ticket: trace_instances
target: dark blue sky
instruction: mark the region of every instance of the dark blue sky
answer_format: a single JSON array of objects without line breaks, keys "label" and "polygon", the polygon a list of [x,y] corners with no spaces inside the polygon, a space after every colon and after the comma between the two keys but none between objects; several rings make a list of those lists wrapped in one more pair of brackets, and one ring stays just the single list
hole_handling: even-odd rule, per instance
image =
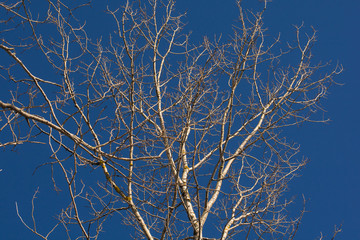
[{"label": "dark blue sky", "polygon": [[[338,235],[338,239],[360,239],[360,157],[359,91],[360,87],[358,54],[360,54],[360,33],[358,25],[360,21],[360,1],[322,0],[273,0],[268,6],[264,21],[270,35],[276,36],[281,33],[282,44],[295,39],[294,25],[304,24],[306,31],[312,25],[318,32],[318,41],[314,48],[314,61],[341,63],[345,70],[336,80],[343,86],[334,86],[330,89],[331,93],[322,104],[327,111],[325,116],[332,120],[326,124],[307,124],[287,130],[289,137],[301,144],[301,152],[299,156],[309,157],[309,163],[302,171],[299,177],[290,184],[290,193],[301,201],[303,194],[307,200],[307,211],[296,239],[318,239],[321,232],[329,237],[335,225],[343,225],[343,232]],[[49,152],[46,147],[36,147],[25,145],[12,152],[0,150],[0,170],[0,185],[2,190],[0,196],[0,239],[35,239],[31,232],[25,229],[16,215],[15,204],[16,200],[26,220],[30,220],[31,197],[39,185],[40,191],[37,201],[39,225],[46,231],[49,216],[43,218],[41,214],[49,214],[51,219],[62,206],[58,202],[59,194],[52,192],[53,186],[48,180],[51,175],[49,168],[42,168],[33,175],[35,168],[48,159]],[[204,35],[211,37],[222,34],[226,39],[237,16],[237,8],[233,0],[178,0],[178,10],[188,12],[186,19],[187,24],[186,31],[192,31],[193,41],[200,41]],[[96,31],[105,24],[93,15],[86,23]],[[123,229],[107,229],[102,239],[114,239]],[[0,99],[6,102],[8,93],[8,83],[1,79],[3,87],[0,91]],[[258,1],[244,1],[246,7],[257,9]],[[106,34],[107,28],[103,26],[100,31]],[[49,206],[53,209],[44,209],[43,206]],[[96,6],[99,1],[94,1]]]},{"label": "dark blue sky", "polygon": [[[335,225],[343,225],[343,231],[338,235],[338,239],[360,239],[360,146],[359,101],[360,91],[359,63],[358,55],[360,51],[360,33],[358,25],[360,21],[360,1],[325,0],[273,0],[268,6],[268,10],[265,15],[264,24],[274,36],[281,32],[282,43],[294,40],[294,25],[303,25],[307,31],[311,25],[317,30],[318,41],[313,50],[315,61],[341,63],[345,71],[336,79],[343,86],[333,86],[327,99],[321,103],[327,111],[325,116],[332,120],[326,124],[305,124],[298,128],[289,130],[289,137],[301,144],[301,154],[311,160],[301,174],[290,186],[291,193],[301,199],[303,193],[307,200],[306,207],[308,211],[305,215],[296,239],[317,239],[321,232],[329,237]],[[203,35],[225,34],[231,32],[230,24],[236,16],[237,10],[233,1],[182,0],[179,8],[188,10],[188,22],[196,37]],[[252,4],[248,1],[242,1],[247,5],[256,9],[256,4]]]}]

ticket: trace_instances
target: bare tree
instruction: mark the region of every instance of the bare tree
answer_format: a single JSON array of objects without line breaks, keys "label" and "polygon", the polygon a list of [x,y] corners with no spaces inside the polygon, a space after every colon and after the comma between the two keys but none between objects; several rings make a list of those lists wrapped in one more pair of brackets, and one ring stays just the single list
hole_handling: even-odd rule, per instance
[{"label": "bare tree", "polygon": [[[296,42],[282,47],[278,38],[266,37],[262,19],[267,4],[257,13],[246,12],[238,0],[239,18],[229,42],[205,39],[198,45],[191,44],[191,36],[183,33],[182,15],[176,14],[173,0],[128,1],[119,9],[108,9],[114,30],[107,36],[94,38],[78,11],[86,11],[87,7],[71,1],[48,1],[46,9],[32,9],[30,1],[1,1],[1,51],[6,54],[6,65],[1,66],[2,78],[13,82],[12,99],[1,99],[1,148],[11,148],[26,143],[42,143],[50,146],[52,162],[43,162],[61,170],[70,199],[58,216],[58,224],[48,233],[39,233],[33,217],[33,227],[19,216],[25,225],[42,239],[50,239],[55,229],[63,227],[69,239],[98,239],[108,217],[120,213],[125,224],[136,228],[135,239],[294,239],[301,218],[287,217],[287,207],[291,203],[284,195],[288,183],[305,164],[306,160],[295,157],[300,147],[286,139],[283,130],[287,127],[310,121],[326,121],[313,113],[322,110],[318,102],[325,96],[334,76],[341,72],[341,67],[337,66],[329,72],[322,71],[327,65],[313,64],[311,50],[316,39],[315,31],[309,35],[300,33],[301,27],[296,27]],[[32,54],[33,60],[42,62],[43,72],[32,72],[25,54]],[[52,179],[55,187],[59,187],[58,176]],[[91,177],[87,175],[89,167],[93,168]],[[284,64],[280,59],[292,59]]]}]

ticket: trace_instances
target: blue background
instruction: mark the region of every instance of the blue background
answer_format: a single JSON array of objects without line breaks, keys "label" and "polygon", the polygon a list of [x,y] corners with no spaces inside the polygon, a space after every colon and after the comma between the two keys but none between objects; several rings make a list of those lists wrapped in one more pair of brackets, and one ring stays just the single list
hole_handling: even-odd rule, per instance
[{"label": "blue background", "polygon": [[[311,26],[318,30],[318,41],[314,49],[314,60],[326,62],[331,60],[334,64],[339,61],[344,67],[344,71],[336,80],[344,85],[331,87],[327,100],[321,103],[327,111],[326,116],[332,120],[327,124],[305,124],[298,128],[288,130],[289,137],[301,144],[301,154],[307,157],[311,160],[289,187],[290,195],[295,195],[298,200],[297,206],[301,208],[302,194],[305,195],[307,212],[304,217],[296,239],[318,239],[321,232],[329,238],[332,233],[335,225],[342,225],[343,232],[339,234],[337,239],[360,239],[360,153],[359,94],[360,84],[359,80],[360,28],[360,2],[349,0],[273,0],[268,6],[264,21],[270,35],[276,36],[281,33],[282,44],[295,39],[294,25],[304,25],[307,30]],[[62,207],[62,201],[66,194],[53,192],[50,168],[41,168],[34,174],[35,167],[47,161],[50,153],[46,146],[23,145],[14,151],[0,151],[0,185],[0,239],[37,239],[34,235],[24,227],[16,215],[15,202],[17,202],[25,221],[31,222],[31,199],[38,186],[40,191],[36,200],[36,214],[40,232],[48,231],[50,227],[49,220],[53,219]],[[181,12],[187,11],[185,31],[192,31],[193,42],[200,41],[205,34],[212,39],[214,35],[222,34],[225,39],[231,34],[231,26],[237,18],[238,11],[233,0],[178,0],[177,8]],[[92,14],[97,6],[104,9],[105,1],[94,1],[94,8],[84,12],[83,19],[87,19],[87,26],[97,34],[106,34],[110,30],[105,23],[112,18],[101,19]],[[119,226],[119,216],[114,216],[110,221],[117,222],[105,228],[105,232],[99,239],[116,239],[119,235],[126,240],[128,228]],[[1,78],[0,100],[7,102],[10,84]],[[256,10],[261,5],[256,1],[243,1],[245,5]],[[33,1],[33,9],[39,1]],[[113,1],[110,6],[117,6]]]}]

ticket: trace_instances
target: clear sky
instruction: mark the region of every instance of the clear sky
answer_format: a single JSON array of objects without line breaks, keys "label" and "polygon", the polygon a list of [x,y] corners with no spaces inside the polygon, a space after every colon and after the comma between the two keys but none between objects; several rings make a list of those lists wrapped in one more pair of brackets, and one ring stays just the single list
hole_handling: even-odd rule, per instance
[{"label": "clear sky", "polygon": [[[360,151],[359,96],[360,82],[359,76],[360,32],[358,26],[360,22],[360,1],[350,0],[273,0],[269,5],[264,20],[265,26],[269,29],[268,33],[276,36],[280,32],[283,43],[294,40],[295,34],[293,25],[304,25],[306,30],[312,25],[318,32],[318,41],[314,48],[314,61],[341,63],[344,67],[344,71],[336,80],[343,86],[333,86],[326,100],[321,103],[327,111],[325,116],[332,120],[326,124],[305,124],[300,127],[288,130],[289,138],[302,144],[300,156],[309,157],[309,163],[301,172],[299,177],[290,184],[290,193],[301,201],[303,194],[307,201],[306,206],[307,210],[296,239],[318,239],[321,232],[329,237],[335,226],[342,224],[343,231],[339,234],[337,239],[360,239]],[[46,146],[36,147],[24,145],[11,152],[0,150],[0,183],[0,239],[35,239],[34,235],[23,226],[16,214],[15,203],[16,201],[26,220],[30,220],[31,199],[35,190],[39,187],[37,203],[39,224],[46,231],[47,221],[62,207],[59,202],[59,195],[52,191],[53,185],[49,180],[51,176],[50,168],[42,168],[33,175],[34,169],[48,159],[48,151]],[[211,37],[222,34],[226,38],[231,32],[231,26],[237,18],[237,11],[234,0],[178,0],[178,10],[182,12],[187,11],[185,31],[192,31],[193,41],[200,41],[204,35]],[[86,25],[96,33],[108,31],[103,20],[90,15]],[[114,229],[106,229],[102,239],[114,239],[124,229],[118,227]],[[6,102],[10,85],[5,80],[1,79],[0,99]],[[250,8],[255,8],[257,1],[243,0],[244,4]],[[101,1],[94,0],[94,5],[105,6]],[[38,0],[31,3],[36,7]],[[115,0],[109,6],[116,6]],[[5,55],[0,52],[0,58]]]}]

